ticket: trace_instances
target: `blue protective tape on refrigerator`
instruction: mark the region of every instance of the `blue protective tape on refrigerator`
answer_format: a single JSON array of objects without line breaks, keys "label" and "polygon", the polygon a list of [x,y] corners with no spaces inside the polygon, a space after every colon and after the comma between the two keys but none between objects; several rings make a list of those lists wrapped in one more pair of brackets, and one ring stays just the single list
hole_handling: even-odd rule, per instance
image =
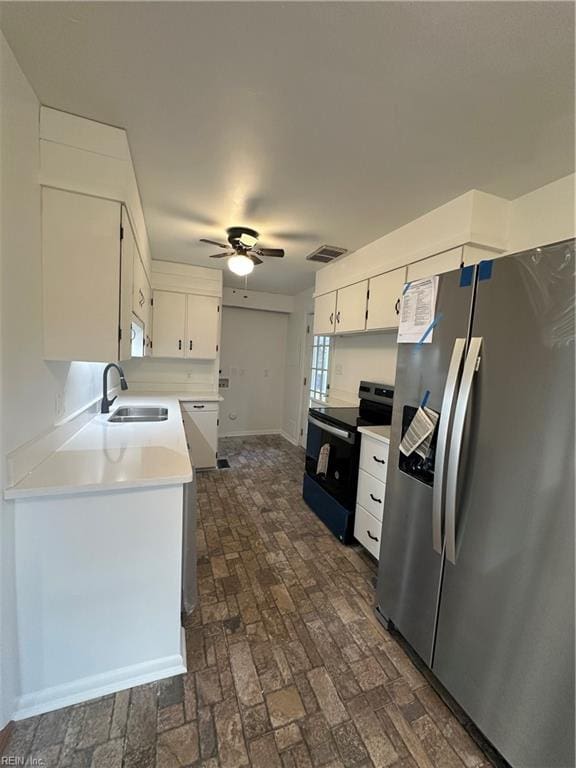
[{"label": "blue protective tape on refrigerator", "polygon": [[483,260],[479,263],[478,272],[478,277],[479,281],[491,279],[492,276],[493,260]]},{"label": "blue protective tape on refrigerator", "polygon": [[421,402],[421,408],[425,408],[428,402],[430,394],[430,390],[427,389],[424,394],[423,398]]},{"label": "blue protective tape on refrigerator", "polygon": [[443,317],[443,313],[438,313],[434,319],[429,325],[420,339],[415,346],[418,347],[423,344],[425,340],[432,331],[434,327],[438,324]]},{"label": "blue protective tape on refrigerator", "polygon": [[468,287],[472,285],[473,276],[474,270],[474,266],[467,266],[461,268],[460,273],[460,287]]},{"label": "blue protective tape on refrigerator", "polygon": [[409,282],[405,284],[403,289],[402,296],[404,296],[406,292],[407,292],[411,285],[411,282]]}]

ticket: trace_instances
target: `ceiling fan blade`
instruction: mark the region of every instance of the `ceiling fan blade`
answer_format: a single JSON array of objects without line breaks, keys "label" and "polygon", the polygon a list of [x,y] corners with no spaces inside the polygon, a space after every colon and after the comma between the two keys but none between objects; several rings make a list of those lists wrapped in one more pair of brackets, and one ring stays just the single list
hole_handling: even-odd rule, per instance
[{"label": "ceiling fan blade", "polygon": [[274,248],[260,248],[256,251],[260,256],[271,257],[275,257],[282,258],[285,254],[284,249]]},{"label": "ceiling fan blade", "polygon": [[249,253],[248,256],[253,262],[256,265],[262,264],[263,260],[261,259],[253,253]]},{"label": "ceiling fan blade", "polygon": [[222,248],[228,248],[228,245],[209,239],[202,238],[198,241],[200,242],[215,245]]},{"label": "ceiling fan blade", "polygon": [[216,254],[211,255],[210,258],[222,258],[231,255],[231,253],[227,251],[222,253]]}]

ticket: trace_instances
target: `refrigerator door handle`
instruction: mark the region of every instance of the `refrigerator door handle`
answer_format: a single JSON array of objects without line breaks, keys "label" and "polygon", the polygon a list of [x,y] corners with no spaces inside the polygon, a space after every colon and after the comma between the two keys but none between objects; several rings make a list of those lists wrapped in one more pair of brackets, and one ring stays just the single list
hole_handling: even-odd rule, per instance
[{"label": "refrigerator door handle", "polygon": [[459,376],[466,343],[465,338],[456,338],[454,344],[443,394],[439,424],[436,451],[433,492],[432,524],[433,532],[433,548],[438,554],[442,554],[443,524],[443,517],[442,513],[444,497],[444,469],[447,450],[448,433]]},{"label": "refrigerator door handle", "polygon": [[464,430],[474,375],[477,370],[482,342],[482,337],[472,337],[470,343],[463,371],[461,384],[456,405],[448,463],[446,486],[446,557],[452,564],[456,564],[456,515],[459,468]]}]

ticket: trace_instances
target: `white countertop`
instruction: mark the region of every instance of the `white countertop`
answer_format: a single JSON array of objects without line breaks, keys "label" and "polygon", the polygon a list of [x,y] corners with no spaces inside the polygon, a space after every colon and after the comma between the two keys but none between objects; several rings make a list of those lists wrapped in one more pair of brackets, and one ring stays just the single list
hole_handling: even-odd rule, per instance
[{"label": "white countertop", "polygon": [[363,426],[358,428],[358,432],[368,435],[372,438],[384,443],[390,443],[390,434],[391,428],[388,424],[388,426]]},{"label": "white countertop", "polygon": [[182,392],[128,393],[119,396],[111,407],[111,413],[119,406],[134,405],[167,407],[169,419],[159,422],[111,423],[107,420],[111,414],[98,414],[57,450],[51,454],[15,485],[5,490],[5,498],[12,499],[70,494],[183,484],[191,481],[193,476],[180,409],[180,401],[217,401],[223,399],[217,394]]}]

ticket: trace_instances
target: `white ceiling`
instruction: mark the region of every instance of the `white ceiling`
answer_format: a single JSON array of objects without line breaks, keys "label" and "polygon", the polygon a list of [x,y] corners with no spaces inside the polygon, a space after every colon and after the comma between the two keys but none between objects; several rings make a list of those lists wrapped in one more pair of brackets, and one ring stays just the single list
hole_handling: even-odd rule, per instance
[{"label": "white ceiling", "polygon": [[[292,293],[312,284],[314,267],[304,257],[324,242],[353,250],[473,187],[511,199],[574,170],[574,8],[572,3],[536,2],[233,3],[151,2],[3,2],[1,27],[43,104],[126,128],[135,162],[154,258],[211,266],[224,265],[207,257],[218,250],[198,243],[200,237],[223,239],[226,226],[243,224],[260,230],[262,245],[286,248],[286,258],[258,266],[247,283],[252,289]],[[239,280],[226,273],[229,286]]]}]

